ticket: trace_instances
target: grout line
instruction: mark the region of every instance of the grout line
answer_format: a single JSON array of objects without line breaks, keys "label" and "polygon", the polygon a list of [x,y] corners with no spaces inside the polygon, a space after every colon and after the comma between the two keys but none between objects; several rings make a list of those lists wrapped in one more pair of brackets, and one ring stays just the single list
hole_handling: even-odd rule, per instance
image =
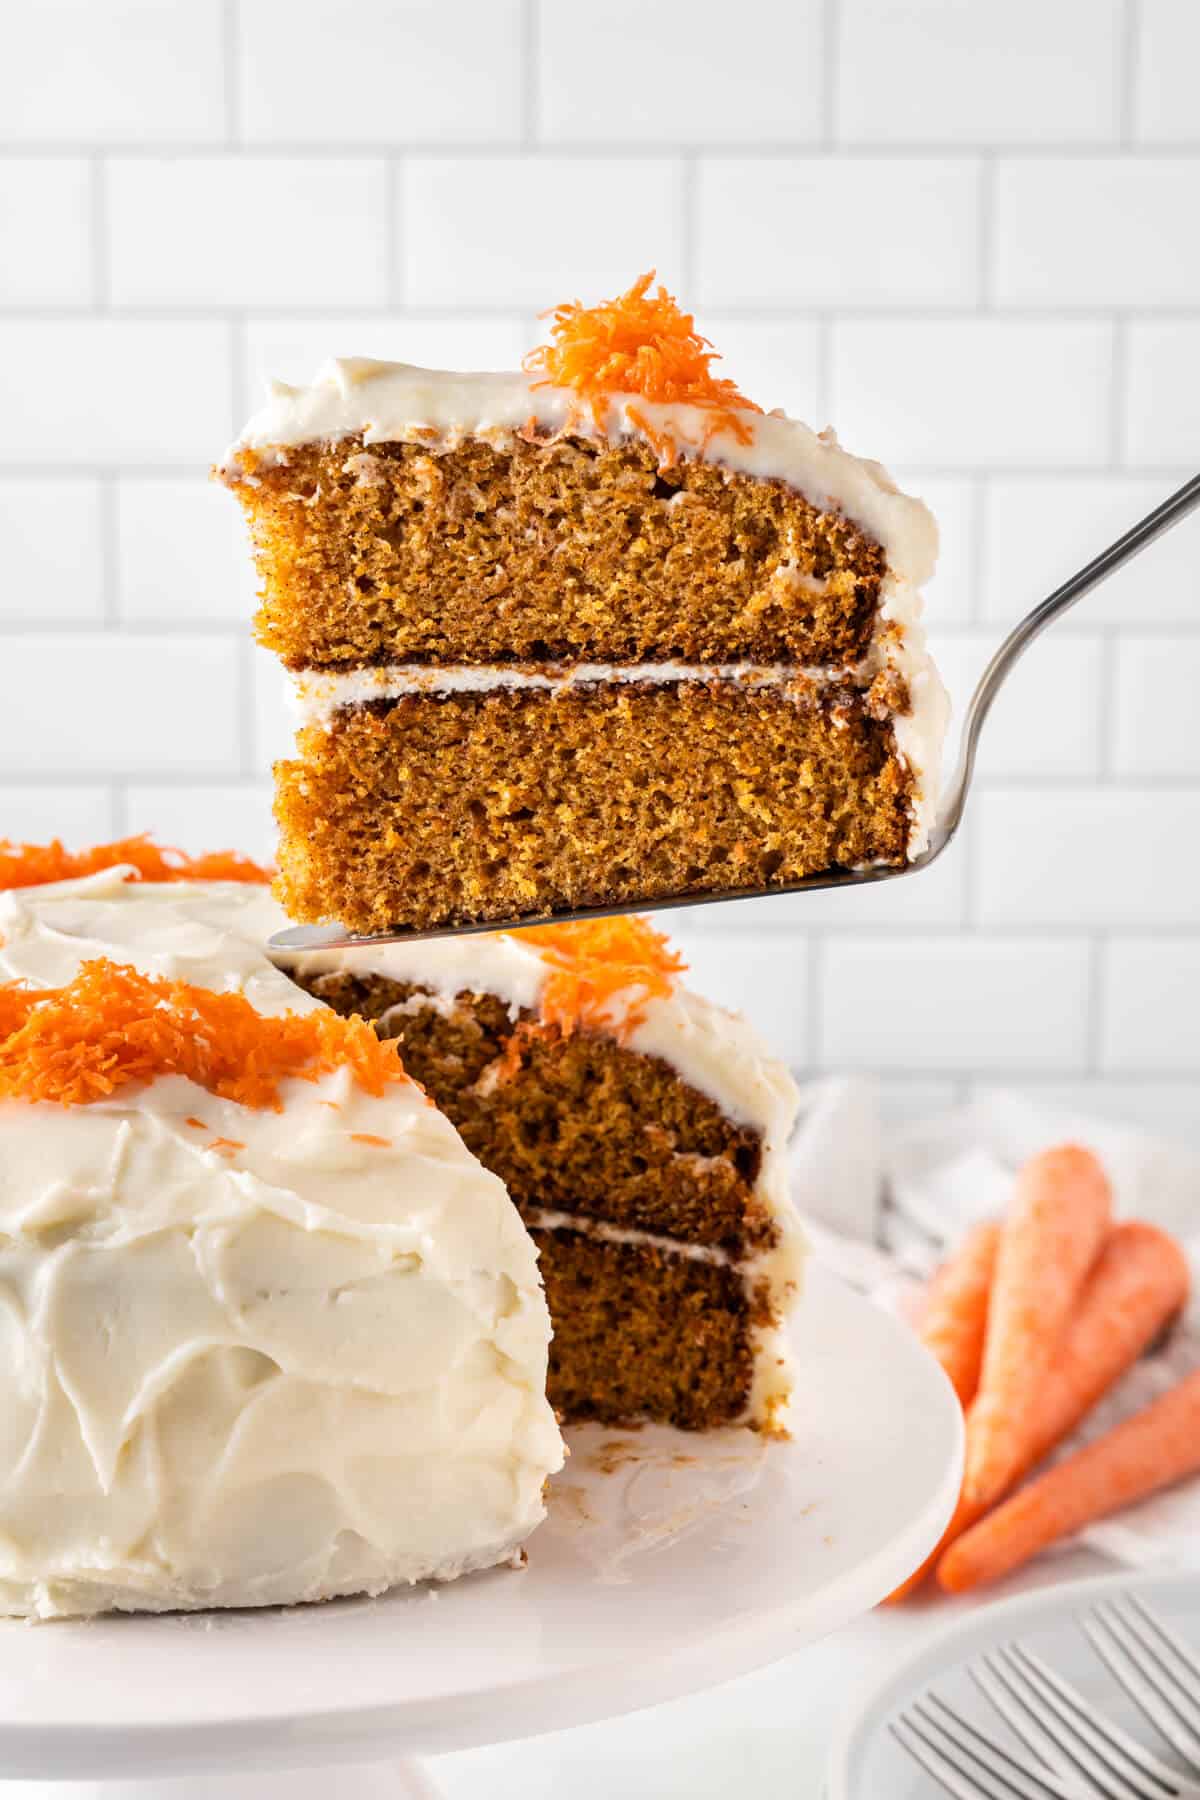
[{"label": "grout line", "polygon": [[[375,138],[358,141],[283,138],[230,145],[220,140],[113,140],[102,143],[104,153],[147,161],[222,160],[233,154],[251,161],[293,157],[359,160],[403,151],[418,159],[476,161],[522,154],[520,133],[483,140]],[[1040,139],[1012,142],[990,139],[971,144],[935,140],[859,142],[838,141],[834,144],[839,161],[975,162],[982,153],[1016,161],[1109,162],[1119,155],[1130,161],[1194,162],[1200,154],[1200,137],[1184,142],[1114,144],[1112,137],[1050,146]],[[818,159],[828,153],[821,132],[790,139],[740,143],[692,137],[663,141],[600,139],[532,146],[538,156],[547,160],[666,160],[684,153],[716,156],[738,162]],[[27,138],[0,143],[0,161],[91,156],[101,147],[96,140]]]},{"label": "grout line", "polygon": [[522,73],[520,133],[520,147],[526,151],[533,151],[537,146],[540,129],[541,102],[538,59],[540,24],[537,0],[522,0],[519,23]]},{"label": "grout line", "polygon": [[240,21],[239,0],[224,0],[222,19],[222,44],[224,91],[224,123],[227,146],[241,148],[240,61]]}]

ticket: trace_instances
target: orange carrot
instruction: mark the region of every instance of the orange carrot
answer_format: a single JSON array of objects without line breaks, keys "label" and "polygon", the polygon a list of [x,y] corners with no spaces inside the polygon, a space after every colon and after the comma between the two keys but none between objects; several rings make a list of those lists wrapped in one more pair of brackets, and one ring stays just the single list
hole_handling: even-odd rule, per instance
[{"label": "orange carrot", "polygon": [[1200,1371],[1196,1371],[1160,1398],[1022,1489],[954,1543],[938,1565],[938,1580],[945,1590],[957,1593],[997,1579],[1019,1567],[1051,1543],[1200,1471]]},{"label": "orange carrot", "polygon": [[968,1411],[964,1498],[973,1505],[987,1506],[1011,1483],[1025,1456],[1052,1355],[1109,1228],[1111,1212],[1110,1186],[1097,1159],[1085,1149],[1066,1145],[1035,1156],[1020,1172],[1011,1208],[1001,1236],[989,1306],[979,1390]]},{"label": "orange carrot", "polygon": [[[1148,1346],[1188,1297],[1189,1266],[1176,1240],[1154,1227],[1137,1220],[1115,1225],[1086,1282],[1076,1312],[1056,1353],[1037,1408],[1035,1427],[1013,1479],[1018,1480],[1073,1429]],[[961,1500],[934,1553],[888,1598],[891,1603],[902,1599],[917,1586],[950,1545],[983,1517],[987,1507]]]},{"label": "orange carrot", "polygon": [[989,1295],[1000,1234],[999,1224],[986,1222],[974,1227],[951,1257],[938,1269],[929,1285],[918,1336],[943,1367],[965,1409],[977,1390],[983,1352]]}]

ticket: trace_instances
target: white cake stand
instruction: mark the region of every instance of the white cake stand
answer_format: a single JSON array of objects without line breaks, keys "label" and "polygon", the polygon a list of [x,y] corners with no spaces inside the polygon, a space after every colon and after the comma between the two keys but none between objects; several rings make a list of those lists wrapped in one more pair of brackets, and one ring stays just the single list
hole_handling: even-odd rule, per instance
[{"label": "white cake stand", "polygon": [[0,1621],[0,1797],[32,1796],[47,1781],[70,1783],[57,1800],[330,1800],[417,1800],[434,1792],[410,1757],[511,1739],[620,1714],[720,1682],[784,1655],[868,1610],[919,1562],[939,1536],[957,1497],[961,1460],[961,1415],[947,1381],[902,1324],[814,1269],[795,1325],[800,1387],[792,1442],[772,1445],[745,1431],[700,1438],[655,1427],[635,1432],[589,1427],[571,1433],[572,1458],[553,1486],[549,1517],[530,1545],[529,1565],[370,1600],[272,1611],[110,1619],[36,1626]]}]

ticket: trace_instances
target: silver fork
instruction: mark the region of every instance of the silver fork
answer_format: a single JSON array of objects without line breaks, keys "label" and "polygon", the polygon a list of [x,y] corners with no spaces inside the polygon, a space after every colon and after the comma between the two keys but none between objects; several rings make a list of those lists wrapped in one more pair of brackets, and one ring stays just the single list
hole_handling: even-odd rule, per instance
[{"label": "silver fork", "polygon": [[529,915],[421,929],[402,929],[367,937],[356,937],[339,926],[290,928],[272,936],[268,948],[293,952],[341,948],[509,930],[571,920],[592,919],[635,912],[642,913],[894,880],[926,869],[948,848],[960,825],[975,766],[979,735],[998,691],[1025,649],[1054,621],[1110,575],[1200,505],[1200,477],[1198,473],[1032,610],[1005,638],[982,675],[965,713],[958,764],[944,794],[941,810],[925,851],[904,866],[876,865],[825,871],[798,880],[757,889],[744,888],[650,899],[630,897],[619,904],[583,907],[548,915]]},{"label": "silver fork", "polygon": [[1082,1800],[1094,1792],[1014,1756],[945,1702],[937,1693],[929,1692],[888,1723],[888,1729],[899,1744],[954,1800]]},{"label": "silver fork", "polygon": [[1095,1606],[1082,1622],[1084,1631],[1109,1671],[1167,1743],[1195,1771],[1200,1771],[1200,1658],[1135,1595],[1129,1594]]}]

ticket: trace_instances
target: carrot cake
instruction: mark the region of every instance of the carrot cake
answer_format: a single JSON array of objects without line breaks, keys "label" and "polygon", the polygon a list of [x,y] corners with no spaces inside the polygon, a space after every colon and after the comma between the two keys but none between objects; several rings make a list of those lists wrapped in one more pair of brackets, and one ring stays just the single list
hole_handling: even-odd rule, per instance
[{"label": "carrot cake", "polygon": [[770,1432],[784,1431],[793,1371],[782,1326],[800,1281],[800,1246],[787,1188],[784,1148],[798,1102],[794,1083],[744,1021],[688,991],[667,941],[640,918],[619,919],[312,953],[283,961],[297,983],[344,1015],[370,1018],[383,1038],[398,1040],[403,1060],[486,1166],[503,1179],[537,1244],[553,1325],[548,1392],[563,1419],[620,1422],[650,1418],[693,1430],[742,1423]]},{"label": "carrot cake", "polygon": [[870,862],[905,863],[924,846],[934,806],[946,702],[919,630],[920,588],[933,569],[937,531],[923,504],[898,492],[883,469],[779,413],[766,414],[712,369],[714,354],[670,296],[644,277],[614,302],[558,307],[549,339],[517,374],[459,374],[363,360],[335,361],[306,389],[279,385],[230,450],[220,471],[248,515],[263,589],[257,632],[291,672],[301,721],[295,757],[276,766],[282,901],[295,921],[335,921],[355,933],[523,918],[693,894],[753,890]]},{"label": "carrot cake", "polygon": [[[396,1048],[358,1019],[341,1019],[274,968],[260,946],[267,890],[242,883],[142,882],[120,863],[87,876],[0,894],[0,1217],[3,1221],[6,1367],[0,1423],[8,1451],[0,1508],[0,1612],[32,1617],[298,1602],[453,1576],[511,1559],[543,1516],[543,1485],[564,1452],[545,1389],[549,1321],[533,1243],[497,1177],[485,1171],[403,1068]],[[220,924],[223,907],[242,920],[240,931]]]}]

